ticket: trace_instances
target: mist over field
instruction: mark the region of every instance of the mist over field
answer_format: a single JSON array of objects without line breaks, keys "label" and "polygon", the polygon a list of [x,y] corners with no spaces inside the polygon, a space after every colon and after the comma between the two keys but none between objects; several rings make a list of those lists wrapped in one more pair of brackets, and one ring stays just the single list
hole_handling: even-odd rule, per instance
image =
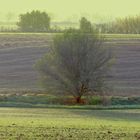
[{"label": "mist over field", "polygon": [[[48,51],[48,47],[52,41],[53,35],[49,34],[40,35],[20,34],[13,34],[9,35],[5,34],[0,34],[0,61],[1,59],[0,66],[0,91],[13,90],[15,90],[14,89],[18,91],[26,89],[27,90],[34,90],[36,91],[42,88],[39,83],[39,75],[37,71],[34,66],[37,60],[38,60]],[[139,88],[140,82],[140,68],[139,63],[140,63],[139,59],[140,55],[139,53],[140,49],[139,44],[140,46],[140,37],[134,38],[129,37],[129,39],[125,37],[125,35],[118,36],[120,35],[118,35],[117,39],[108,36],[108,41],[106,41],[106,46],[110,46],[115,57],[115,62],[112,68],[112,74],[110,74],[110,78],[108,80],[110,83],[113,91],[111,91],[111,95],[122,95],[126,96],[130,95],[134,95],[138,96],[139,94],[140,86]],[[120,38],[123,37],[123,39]]]},{"label": "mist over field", "polygon": [[[49,15],[50,19],[50,27],[45,30],[38,30],[38,32],[63,32],[63,30],[59,30],[59,28],[64,29],[70,27],[75,28],[79,28],[79,22],[81,17],[87,18],[95,28],[97,28],[101,33],[106,34],[110,33],[119,34],[140,34],[139,25],[139,13],[140,15],[139,4],[140,4],[139,0],[116,0],[118,1],[108,0],[104,1],[100,0],[73,0],[69,1],[63,0],[25,0],[18,1],[20,0],[6,0],[1,2],[0,9],[0,30],[3,32],[32,32],[36,32],[36,30],[22,30],[18,24],[20,20],[19,15],[29,13],[35,10],[45,12]],[[33,67],[35,63],[41,56],[47,52],[47,47],[43,46],[49,46],[48,36],[40,35],[41,36],[27,35],[7,35],[1,34],[0,37],[1,44],[0,45],[0,57],[2,61],[0,63],[0,77],[1,75],[0,85],[1,89],[16,88],[23,88],[36,89],[40,87],[37,83],[37,73]],[[112,46],[116,59],[116,63],[112,70],[115,74],[111,78],[111,83],[114,88],[122,92],[126,92],[129,91],[130,93],[135,92],[136,95],[139,91],[139,83],[140,85],[139,76],[139,48],[139,37],[135,36],[131,38],[127,39],[127,36],[121,36],[117,35],[120,37],[111,39],[105,44]],[[123,6],[126,4],[127,2],[127,6]],[[56,31],[54,28],[56,25]],[[116,17],[118,19],[115,21]]]},{"label": "mist over field", "polygon": [[83,140],[140,140],[140,0],[0,0],[0,140]]},{"label": "mist over field", "polygon": [[[60,1],[54,0],[15,0],[9,1],[11,0],[5,0],[3,1],[1,0],[0,11],[0,21],[12,21],[10,22],[15,21],[14,22],[18,20],[18,15],[23,13],[30,12],[33,10],[39,10],[48,12],[54,21],[59,21],[59,22],[63,21],[67,21],[78,22],[80,17],[84,16],[88,18],[94,22],[103,22],[112,20],[116,17],[122,17],[131,15],[135,15],[140,13],[139,7],[140,1],[138,0],[116,0],[118,1],[110,0],[103,1],[101,0],[74,0],[67,0],[69,1],[63,0],[58,0]],[[128,6],[123,6],[126,5]]]}]

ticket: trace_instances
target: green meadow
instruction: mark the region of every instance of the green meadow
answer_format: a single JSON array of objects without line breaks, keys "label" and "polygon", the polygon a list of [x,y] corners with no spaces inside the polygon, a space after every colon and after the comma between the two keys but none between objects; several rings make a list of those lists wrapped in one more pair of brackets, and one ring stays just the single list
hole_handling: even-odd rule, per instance
[{"label": "green meadow", "polygon": [[74,140],[78,139],[89,140],[95,140],[93,139],[102,140],[140,140],[140,110],[135,109],[131,110],[99,110],[77,109],[56,109],[52,108],[48,109],[22,108],[0,108],[0,139],[5,140],[46,140],[50,139],[59,140],[65,140],[69,139]]}]

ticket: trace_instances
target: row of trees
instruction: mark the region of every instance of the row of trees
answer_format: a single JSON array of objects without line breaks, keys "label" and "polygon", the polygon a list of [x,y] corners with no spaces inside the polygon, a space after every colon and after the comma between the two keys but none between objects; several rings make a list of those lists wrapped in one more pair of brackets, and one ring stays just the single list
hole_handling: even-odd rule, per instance
[{"label": "row of trees", "polygon": [[140,34],[140,15],[136,15],[138,16],[131,16],[123,18],[118,18],[114,21],[109,23],[101,24],[96,25],[99,30],[103,33],[115,33],[130,34]]},{"label": "row of trees", "polygon": [[[37,10],[38,11],[32,11],[31,13],[27,12],[26,14],[21,14],[20,17],[19,22],[17,24],[20,30],[20,31],[27,32],[45,32],[50,31],[51,28],[50,27],[51,19],[47,13],[43,12],[41,12]],[[93,27],[91,23],[84,17],[82,17],[80,21],[80,29],[81,29],[85,32],[91,32],[93,31]]]},{"label": "row of trees", "polygon": [[[21,14],[19,20],[19,21],[17,24],[20,30],[20,31],[27,32],[47,32],[51,30],[50,26],[51,22],[51,19],[49,15],[45,12],[41,12],[37,10],[38,11],[32,11],[31,13],[27,12],[26,14]],[[122,18],[117,18],[115,21],[108,23],[101,24],[103,23],[98,24],[94,24],[94,31],[95,29],[103,33],[114,33],[135,34],[139,34],[140,32],[140,15],[136,16],[134,16]],[[80,28],[88,32],[93,30],[93,25],[83,17],[80,21]],[[85,26],[86,24],[86,28],[84,28]]]}]

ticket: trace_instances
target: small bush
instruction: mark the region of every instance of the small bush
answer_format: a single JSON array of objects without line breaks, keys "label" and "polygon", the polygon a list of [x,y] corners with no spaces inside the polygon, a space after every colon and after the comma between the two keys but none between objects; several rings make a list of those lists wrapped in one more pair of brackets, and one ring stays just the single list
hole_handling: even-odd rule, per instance
[{"label": "small bush", "polygon": [[88,97],[87,101],[88,99],[88,104],[91,105],[98,105],[102,103],[102,99],[101,96],[91,96],[93,97]]}]

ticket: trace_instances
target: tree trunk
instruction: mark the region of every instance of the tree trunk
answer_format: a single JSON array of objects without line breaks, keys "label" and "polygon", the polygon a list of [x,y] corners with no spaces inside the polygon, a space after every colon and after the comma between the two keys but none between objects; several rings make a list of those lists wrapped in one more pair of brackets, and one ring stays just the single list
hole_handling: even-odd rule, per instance
[{"label": "tree trunk", "polygon": [[80,96],[76,98],[76,103],[79,103],[77,104],[81,103],[81,97]]}]

